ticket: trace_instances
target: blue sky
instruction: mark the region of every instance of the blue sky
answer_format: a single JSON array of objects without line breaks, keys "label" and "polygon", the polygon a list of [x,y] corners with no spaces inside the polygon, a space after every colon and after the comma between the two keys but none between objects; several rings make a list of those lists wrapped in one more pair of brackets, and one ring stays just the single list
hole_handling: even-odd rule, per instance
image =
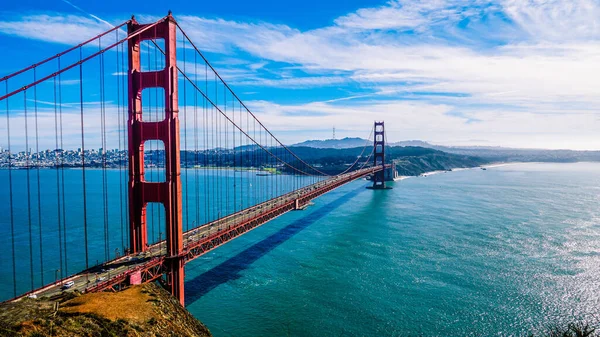
[{"label": "blue sky", "polygon": [[7,0],[0,10],[0,75],[8,74],[107,29],[108,25],[123,22],[133,13],[142,21],[150,21],[165,14],[170,8],[178,21],[234,90],[272,131],[287,143],[311,139],[330,138],[334,125],[337,137],[366,137],[373,120],[386,120],[389,141],[417,139],[448,145],[491,145],[544,148],[600,149],[600,2],[592,0],[554,1],[531,0],[469,1],[440,0],[424,1],[224,1],[218,2],[162,1],[129,2],[119,1],[17,1]]}]

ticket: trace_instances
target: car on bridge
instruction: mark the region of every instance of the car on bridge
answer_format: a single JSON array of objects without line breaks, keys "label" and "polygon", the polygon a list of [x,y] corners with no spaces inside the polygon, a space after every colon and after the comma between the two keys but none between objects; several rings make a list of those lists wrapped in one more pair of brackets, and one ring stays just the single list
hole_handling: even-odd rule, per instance
[{"label": "car on bridge", "polygon": [[75,283],[74,282],[74,281],[69,281],[67,282],[59,289],[64,290],[71,288]]}]

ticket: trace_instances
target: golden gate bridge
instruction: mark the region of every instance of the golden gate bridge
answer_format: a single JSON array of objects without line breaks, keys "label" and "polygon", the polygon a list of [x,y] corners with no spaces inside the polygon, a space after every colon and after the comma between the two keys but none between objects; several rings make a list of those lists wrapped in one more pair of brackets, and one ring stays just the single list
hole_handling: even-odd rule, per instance
[{"label": "golden gate bridge", "polygon": [[[184,301],[184,267],[186,263],[289,211],[305,208],[312,199],[354,180],[370,176],[375,189],[385,189],[385,131],[383,122],[375,122],[364,148],[353,163],[336,171],[309,164],[276,137],[239,98],[208,61],[205,56],[170,14],[150,24],[139,24],[134,17],[76,46],[0,79],[5,91],[0,100],[5,109],[7,148],[1,161],[8,174],[3,191],[6,197],[5,210],[1,216],[10,229],[10,247],[6,247],[12,260],[12,299],[28,296],[59,296],[66,287],[84,292],[117,291],[131,285],[159,280],[183,305]],[[75,251],[69,237],[74,230],[82,234]],[[48,248],[58,253],[57,262],[43,259]],[[82,261],[80,270],[68,270],[74,258]],[[71,170],[76,168],[77,187],[70,186]],[[116,167],[119,172],[118,184],[108,177]],[[40,169],[50,167],[54,172],[41,178]],[[52,145],[55,150],[40,151],[40,143]],[[18,212],[17,202],[26,203],[26,212]],[[162,205],[156,217],[149,205]],[[101,189],[91,190],[91,184],[101,185]],[[28,278],[20,270],[29,267]],[[64,151],[70,145],[78,150]],[[182,180],[182,162],[186,172]],[[97,198],[90,202],[91,192]],[[102,240],[104,247],[95,247]],[[119,148],[111,152],[110,145]],[[44,275],[54,272],[54,278]]]}]

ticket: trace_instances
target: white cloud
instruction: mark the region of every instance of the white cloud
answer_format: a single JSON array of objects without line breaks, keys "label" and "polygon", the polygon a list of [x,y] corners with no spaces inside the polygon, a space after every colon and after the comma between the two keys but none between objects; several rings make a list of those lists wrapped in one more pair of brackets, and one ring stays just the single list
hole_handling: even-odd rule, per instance
[{"label": "white cloud", "polygon": [[[365,8],[340,16],[329,26],[303,31],[285,25],[262,22],[245,22],[187,16],[177,17],[180,24],[202,50],[227,55],[219,69],[225,79],[235,85],[263,87],[304,88],[351,84],[362,86],[363,90],[330,101],[288,105],[260,101],[250,104],[265,117],[278,117],[267,122],[282,132],[291,128],[299,131],[334,125],[340,130],[361,130],[375,118],[390,120],[401,128],[398,139],[415,138],[444,141],[471,139],[483,139],[506,145],[528,146],[541,143],[538,138],[544,135],[556,137],[552,147],[586,147],[584,140],[600,149],[593,131],[597,129],[600,109],[600,4],[593,0],[504,0],[498,3],[480,0],[468,1],[450,0],[420,1],[392,1],[377,8]],[[83,40],[82,35],[48,34],[51,30],[90,35],[106,25],[79,17],[67,20],[47,15],[33,27],[19,32],[15,29],[33,17],[0,22],[0,33],[66,43]],[[247,59],[239,63],[241,55]],[[546,138],[542,143],[551,144]]]},{"label": "white cloud", "polygon": [[70,45],[76,45],[86,40],[107,30],[106,23],[76,15],[71,15],[55,14],[53,15],[45,14],[22,16],[15,20],[0,21],[0,33],[20,37]]},{"label": "white cloud", "polygon": [[583,40],[600,38],[600,6],[598,2],[594,0],[505,0],[502,4],[505,11],[515,23],[519,25],[522,29],[529,33],[532,38],[537,40],[541,39],[562,42],[566,40]]},{"label": "white cloud", "polygon": [[177,16],[178,23],[183,27],[190,38],[199,48],[202,51],[206,51],[224,53],[233,53],[232,47],[242,44],[255,44],[268,43],[275,40],[283,39],[292,34],[296,33],[296,31],[284,25],[276,25],[265,23],[247,23],[217,19],[210,19],[193,16],[185,16]]},{"label": "white cloud", "polygon": [[308,76],[306,77],[295,77],[275,79],[265,78],[259,78],[257,77],[249,79],[233,79],[230,83],[237,85],[273,87],[298,88],[304,88],[328,86],[348,82],[349,78],[341,76]]},{"label": "white cloud", "polygon": [[[410,101],[368,101],[357,104],[320,102],[297,105],[282,105],[261,101],[255,101],[247,103],[268,128],[278,134],[284,134],[283,140],[290,143],[304,140],[306,135],[303,131],[309,130],[312,137],[330,137],[330,126],[336,126],[339,136],[365,137],[365,125],[371,125],[373,121],[385,119],[389,140],[422,139],[441,144],[478,144],[467,140],[474,139],[485,140],[491,144],[518,147],[524,147],[524,141],[527,147],[589,149],[600,148],[600,140],[596,135],[600,120],[593,114],[581,114],[576,118],[563,114],[551,114],[544,117],[532,112],[507,109],[465,109],[461,114],[455,115],[455,107],[444,104],[432,104]],[[479,120],[472,123],[464,123],[468,119]]]}]

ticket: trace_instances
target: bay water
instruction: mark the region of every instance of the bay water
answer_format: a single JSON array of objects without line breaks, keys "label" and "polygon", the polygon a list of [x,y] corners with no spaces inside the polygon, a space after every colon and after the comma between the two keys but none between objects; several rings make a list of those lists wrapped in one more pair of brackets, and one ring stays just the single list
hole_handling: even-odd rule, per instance
[{"label": "bay water", "polygon": [[[366,189],[368,181],[355,181],[318,198],[307,210],[290,212],[195,260],[186,265],[186,306],[193,315],[206,324],[215,336],[387,336],[410,335],[439,336],[519,336],[541,330],[549,325],[581,320],[597,323],[600,307],[600,163],[556,164],[529,163],[443,173],[394,182],[392,190],[376,191]],[[62,272],[60,260],[58,218],[62,212],[56,204],[56,170],[39,170],[41,178],[43,265],[40,269],[37,211],[37,193],[26,194],[26,170],[13,170],[13,229],[15,233],[17,293],[28,291],[31,286],[30,255],[33,254],[34,286],[40,286],[42,273],[46,284]],[[109,171],[108,226],[108,253],[104,244],[104,208],[88,207],[89,264],[101,263],[108,254],[111,259],[127,240],[120,229],[123,224],[120,196],[127,178],[120,170]],[[65,198],[69,273],[84,267],[81,186],[81,170],[65,170]],[[11,224],[9,220],[7,170],[1,170],[0,216],[0,294],[3,300],[13,296]],[[186,192],[190,206],[183,226],[189,228],[209,217],[218,217],[219,210],[193,206],[197,200],[203,206],[211,203],[203,197],[218,186],[203,186],[205,180],[200,180],[198,194],[191,186]],[[87,205],[102,205],[101,170],[86,170],[88,182]],[[209,180],[222,182],[221,189],[231,182],[230,173]],[[257,179],[255,173],[236,173],[242,179]],[[152,241],[158,240],[161,234],[155,225],[150,236]],[[194,176],[188,169],[183,175],[195,184]],[[30,216],[32,225],[31,239],[28,226]],[[246,206],[232,204],[231,209]]]},{"label": "bay water", "polygon": [[186,266],[186,303],[189,310],[210,328],[215,336],[405,336],[523,336],[549,326],[582,320],[597,324],[600,311],[600,164],[578,163],[574,164],[521,164],[445,173],[395,182],[392,190],[376,191],[366,189],[367,181],[356,181],[316,199],[308,210],[289,213]]}]

